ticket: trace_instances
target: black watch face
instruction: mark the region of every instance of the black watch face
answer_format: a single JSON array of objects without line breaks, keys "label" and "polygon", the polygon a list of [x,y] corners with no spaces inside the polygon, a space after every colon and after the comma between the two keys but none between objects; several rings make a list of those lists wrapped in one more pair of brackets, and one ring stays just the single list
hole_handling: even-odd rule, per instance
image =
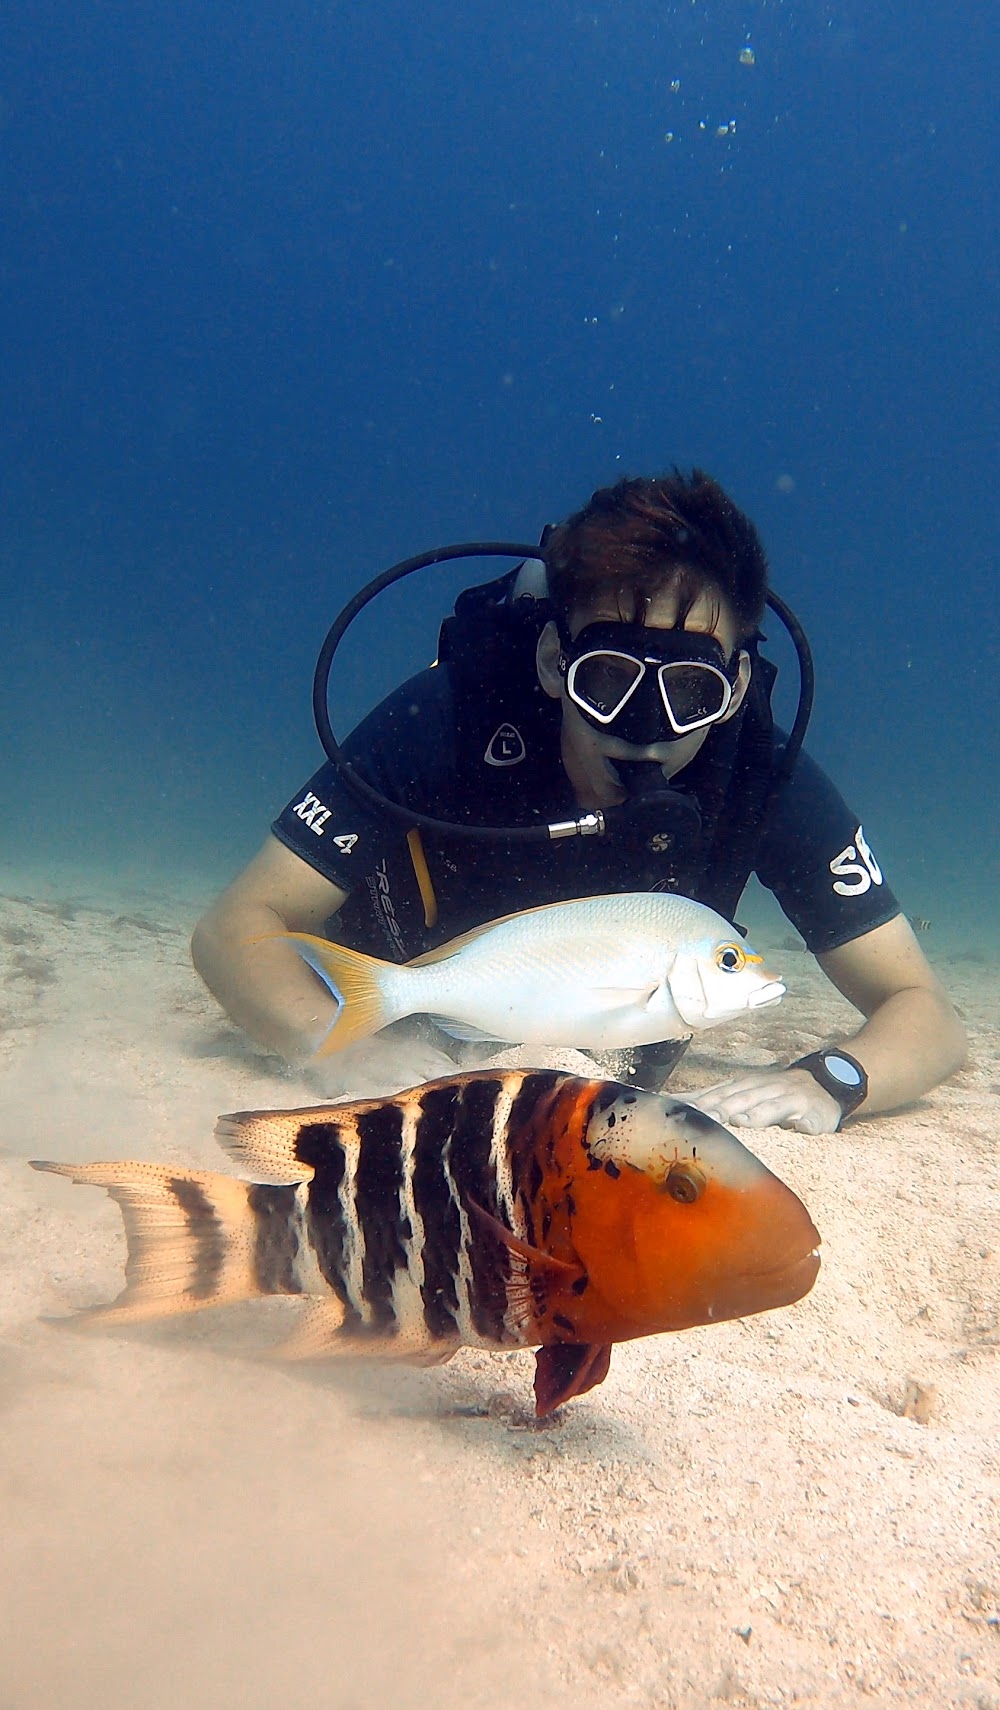
[{"label": "black watch face", "polygon": [[844,1086],[845,1090],[853,1090],[861,1086],[862,1078],[857,1067],[853,1062],[834,1052],[825,1052],[823,1056],[824,1067],[829,1075]]}]

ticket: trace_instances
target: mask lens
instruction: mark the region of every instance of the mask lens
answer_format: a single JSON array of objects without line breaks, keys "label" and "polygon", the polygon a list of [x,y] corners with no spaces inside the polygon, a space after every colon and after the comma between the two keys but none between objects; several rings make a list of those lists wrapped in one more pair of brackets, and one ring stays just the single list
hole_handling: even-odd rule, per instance
[{"label": "mask lens", "polygon": [[584,655],[571,665],[567,686],[570,697],[601,722],[607,722],[614,718],[629,699],[644,673],[643,663],[626,655],[602,651]]},{"label": "mask lens", "polygon": [[660,666],[658,674],[663,699],[675,729],[686,730],[714,721],[725,711],[731,698],[732,689],[722,674],[709,665],[679,662]]}]

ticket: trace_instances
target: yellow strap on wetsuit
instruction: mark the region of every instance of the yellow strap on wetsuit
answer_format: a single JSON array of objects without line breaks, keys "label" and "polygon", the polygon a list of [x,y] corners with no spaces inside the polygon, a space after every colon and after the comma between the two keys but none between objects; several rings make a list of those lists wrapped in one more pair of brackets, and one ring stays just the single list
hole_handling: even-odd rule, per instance
[{"label": "yellow strap on wetsuit", "polygon": [[419,828],[414,826],[407,834],[406,839],[424,910],[425,925],[428,929],[434,926],[438,917],[438,907],[436,895],[426,859]]}]

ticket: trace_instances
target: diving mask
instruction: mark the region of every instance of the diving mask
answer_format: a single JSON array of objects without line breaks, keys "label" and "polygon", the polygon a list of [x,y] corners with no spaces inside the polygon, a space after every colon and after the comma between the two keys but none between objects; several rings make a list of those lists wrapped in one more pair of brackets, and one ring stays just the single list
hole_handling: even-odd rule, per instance
[{"label": "diving mask", "polygon": [[664,630],[632,624],[598,622],[586,626],[572,642],[564,634],[559,666],[565,678],[567,695],[590,725],[631,744],[643,747],[680,738],[724,719],[731,706],[742,656],[738,650],[728,663],[722,645],[712,636],[684,630]]}]

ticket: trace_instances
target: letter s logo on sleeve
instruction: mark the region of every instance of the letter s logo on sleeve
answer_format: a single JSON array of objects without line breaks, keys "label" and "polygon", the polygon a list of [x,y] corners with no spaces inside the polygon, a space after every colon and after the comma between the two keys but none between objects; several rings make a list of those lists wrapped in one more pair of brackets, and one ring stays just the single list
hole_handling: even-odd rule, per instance
[{"label": "letter s logo on sleeve", "polygon": [[870,889],[872,884],[879,885],[883,884],[883,874],[864,836],[863,827],[859,825],[855,834],[855,840],[837,855],[829,864],[830,872],[837,876],[832,888],[836,894],[846,897],[861,895]]}]

